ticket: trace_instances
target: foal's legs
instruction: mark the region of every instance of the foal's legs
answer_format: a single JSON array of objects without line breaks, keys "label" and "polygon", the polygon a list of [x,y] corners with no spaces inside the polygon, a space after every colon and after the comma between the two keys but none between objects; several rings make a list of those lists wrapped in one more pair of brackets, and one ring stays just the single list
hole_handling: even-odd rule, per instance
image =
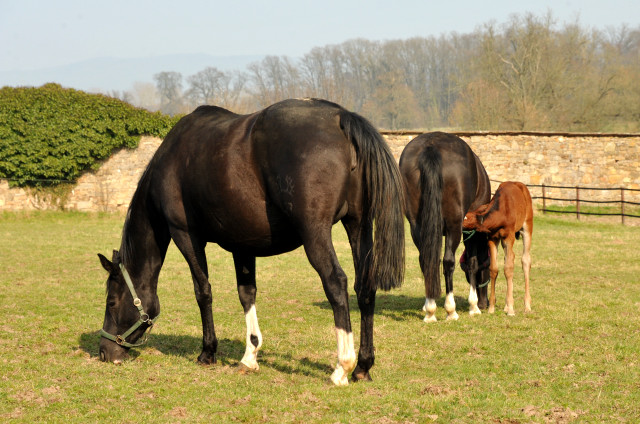
[{"label": "foal's legs", "polygon": [[505,259],[504,272],[507,282],[507,291],[504,311],[510,316],[515,316],[513,293],[513,282],[514,266],[515,254],[514,250],[515,234],[510,234],[502,241],[502,245],[505,252]]},{"label": "foal's legs", "polygon": [[495,301],[496,303],[495,288],[496,281],[498,274],[498,269],[497,256],[498,252],[496,244],[494,240],[489,240],[488,245],[489,245],[490,263],[490,274],[491,286],[489,300],[489,306],[488,313],[495,313]]},{"label": "foal's legs", "polygon": [[258,370],[257,356],[262,343],[262,335],[259,328],[255,305],[256,294],[255,265],[256,261],[255,256],[233,253],[233,255],[239,298],[245,314],[246,328],[246,348],[245,353],[240,363],[241,371],[248,370]]},{"label": "foal's legs", "polygon": [[525,295],[524,299],[525,307],[525,312],[531,312],[531,306],[530,285],[529,287],[530,279],[530,272],[532,260],[531,259],[531,252],[532,224],[527,226],[526,222],[521,233],[523,237],[523,245],[522,266],[524,274],[525,284]]},{"label": "foal's legs", "polygon": [[211,288],[208,278],[208,270],[205,252],[206,243],[198,240],[194,235],[184,231],[173,228],[170,230],[171,236],[177,246],[183,255],[189,266],[192,276],[196,298],[200,311],[203,329],[203,349],[198,358],[199,362],[205,364],[215,363],[218,341],[215,334],[212,312],[212,297]]},{"label": "foal's legs", "polygon": [[334,384],[339,385],[348,385],[348,374],[356,367],[356,358],[349,312],[347,284],[347,277],[339,264],[331,239],[331,228],[330,224],[304,228],[302,237],[305,250],[310,263],[320,276],[324,290],[333,310],[336,336],[337,340],[337,355],[338,359],[336,367],[331,377]]}]

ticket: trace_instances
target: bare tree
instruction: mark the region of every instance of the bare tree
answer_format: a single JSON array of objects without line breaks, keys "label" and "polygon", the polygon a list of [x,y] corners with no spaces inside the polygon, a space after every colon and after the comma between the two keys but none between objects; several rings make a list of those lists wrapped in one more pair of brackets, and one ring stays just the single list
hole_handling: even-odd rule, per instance
[{"label": "bare tree", "polygon": [[138,107],[142,107],[151,111],[157,111],[160,107],[160,102],[158,93],[154,84],[146,82],[134,82],[132,90],[133,100],[133,104]]},{"label": "bare tree", "polygon": [[154,75],[154,79],[156,83],[156,87],[161,99],[161,112],[173,115],[181,112],[183,108],[182,101],[182,75],[178,72],[161,72]]},{"label": "bare tree", "polygon": [[362,112],[366,114],[376,125],[390,130],[407,129],[415,128],[419,118],[419,106],[412,92],[405,82],[405,79],[401,72],[396,70],[389,70],[388,72],[380,76],[378,87],[374,92],[367,103],[364,104]]},{"label": "bare tree", "polygon": [[230,109],[234,109],[242,92],[247,78],[245,74],[241,73],[225,72],[221,71],[214,67],[208,67],[203,70],[187,78],[189,84],[189,88],[186,94],[193,106],[204,104],[209,104],[216,105]]},{"label": "bare tree", "polygon": [[255,62],[249,65],[250,78],[251,84],[251,91],[255,98],[258,107],[263,107],[284,99],[291,98],[301,97],[305,96],[298,69],[292,61],[285,56],[280,57],[276,56],[267,56],[260,62]]}]

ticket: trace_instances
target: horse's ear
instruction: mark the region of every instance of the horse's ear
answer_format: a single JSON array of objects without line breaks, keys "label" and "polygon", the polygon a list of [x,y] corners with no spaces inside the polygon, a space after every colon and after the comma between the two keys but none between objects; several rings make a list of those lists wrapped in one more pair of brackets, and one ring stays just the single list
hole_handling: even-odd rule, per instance
[{"label": "horse's ear", "polygon": [[112,255],[112,262],[115,263],[121,262],[120,261],[120,256],[118,250],[115,250],[114,248]]},{"label": "horse's ear", "polygon": [[112,273],[114,267],[113,263],[106,258],[106,257],[101,254],[98,254],[98,256],[103,267],[107,272]]}]

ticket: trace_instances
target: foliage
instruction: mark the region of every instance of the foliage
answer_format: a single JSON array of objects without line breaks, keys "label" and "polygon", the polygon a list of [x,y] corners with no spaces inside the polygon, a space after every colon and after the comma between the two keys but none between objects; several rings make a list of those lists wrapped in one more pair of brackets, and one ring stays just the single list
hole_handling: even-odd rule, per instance
[{"label": "foliage", "polygon": [[[0,213],[0,421],[19,423],[153,422],[402,423],[459,423],[640,422],[640,359],[640,331],[638,326],[640,254],[637,248],[640,227],[589,223],[538,216],[534,219],[532,281],[533,313],[522,314],[523,279],[518,259],[514,278],[515,318],[501,313],[468,316],[467,285],[459,268],[454,274],[454,292],[460,319],[452,323],[444,320],[443,298],[438,300],[438,323],[428,325],[423,322],[424,287],[418,264],[418,254],[406,231],[407,269],[404,287],[377,295],[375,321],[376,362],[372,370],[373,381],[334,388],[328,379],[337,357],[333,317],[320,280],[301,249],[275,257],[257,259],[258,292],[257,306],[264,343],[259,357],[260,371],[247,375],[238,374],[237,365],[245,350],[245,320],[238,299],[232,255],[212,244],[207,247],[215,324],[219,342],[218,364],[204,367],[195,363],[202,344],[200,316],[194,296],[189,268],[173,243],[169,250],[157,286],[163,314],[145,346],[131,351],[131,360],[118,367],[98,360],[99,329],[104,318],[106,273],[100,266],[95,252],[109,253],[119,242],[124,216],[33,212],[26,214]],[[352,285],[354,273],[349,244],[344,230],[337,224],[333,236],[336,253]],[[349,298],[356,345],[359,341],[359,312],[352,287]],[[503,306],[506,285],[501,271],[497,284],[498,311]],[[516,259],[523,247],[517,242]]]},{"label": "foliage", "polygon": [[14,185],[47,186],[77,179],[84,171],[97,168],[102,160],[107,159],[115,149],[136,147],[142,134],[164,137],[176,120],[159,113],[152,113],[132,106],[114,98],[64,88],[56,84],[47,84],[39,88],[23,87],[17,88],[5,87],[0,90],[0,177],[7,179]]}]

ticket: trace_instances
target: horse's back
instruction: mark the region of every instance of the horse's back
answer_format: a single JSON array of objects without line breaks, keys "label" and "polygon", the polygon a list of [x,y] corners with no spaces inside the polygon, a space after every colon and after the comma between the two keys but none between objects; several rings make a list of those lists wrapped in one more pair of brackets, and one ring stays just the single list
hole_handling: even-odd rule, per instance
[{"label": "horse's back", "polygon": [[338,106],[328,102],[291,100],[282,102],[250,115],[238,115],[218,107],[201,107],[182,119],[168,135],[151,163],[156,203],[160,204],[169,224],[197,232],[208,241],[215,242],[228,249],[247,248],[259,255],[280,253],[298,247],[301,243],[296,226],[305,221],[309,214],[326,213],[325,220],[333,220],[346,191],[345,186],[351,159],[351,145],[341,132],[336,116],[340,110]]},{"label": "horse's back", "polygon": [[504,216],[505,221],[513,221],[512,225],[517,232],[526,223],[531,224],[533,218],[532,199],[529,191],[526,185],[517,181],[507,181],[501,183],[496,191],[494,198],[497,203],[497,206]]}]

